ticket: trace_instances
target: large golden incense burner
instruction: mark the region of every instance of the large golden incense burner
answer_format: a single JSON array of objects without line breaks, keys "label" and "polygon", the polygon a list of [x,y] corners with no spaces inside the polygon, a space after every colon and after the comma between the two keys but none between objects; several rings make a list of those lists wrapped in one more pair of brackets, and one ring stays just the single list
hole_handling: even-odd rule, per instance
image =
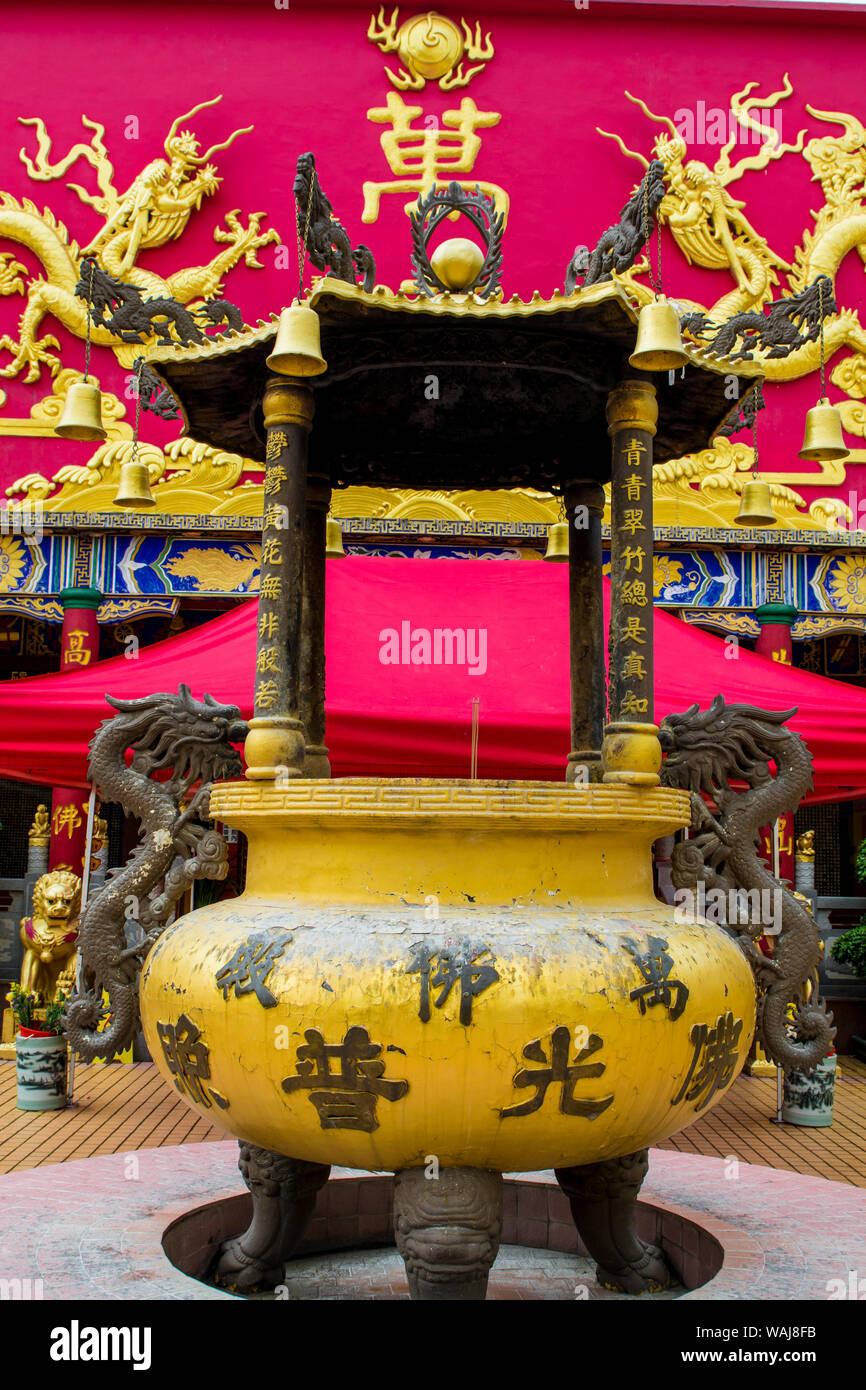
[{"label": "large golden incense burner", "polygon": [[[680,1129],[711,1104],[741,1068],[754,1027],[755,993],[748,962],[721,929],[694,923],[678,925],[652,892],[652,841],[682,826],[689,816],[687,793],[662,788],[517,782],[337,779],[313,782],[224,784],[212,792],[211,814],[246,833],[249,849],[245,896],[194,912],[164,937],[149,957],[142,992],[146,1030],[154,1057],[163,1058],[162,1036],[185,1014],[209,1047],[210,1087],[229,1102],[218,1121],[240,1139],[308,1161],[398,1171],[423,1167],[433,1155],[441,1167],[470,1166],[503,1172],[589,1164],[645,1147]],[[717,1034],[725,1065],[710,1069],[691,1036],[708,1023]]]},{"label": "large golden incense burner", "polygon": [[[633,1293],[664,1286],[670,1277],[662,1252],[637,1240],[632,1215],[649,1148],[712,1107],[741,1070],[755,1028],[756,990],[747,960],[728,932],[701,921],[679,923],[653,892],[652,843],[690,822],[689,792],[660,786],[661,749],[652,708],[652,463],[703,446],[730,409],[727,388],[758,373],[687,349],[676,382],[627,367],[635,339],[636,310],[610,279],[550,300],[501,301],[486,261],[438,255],[443,280],[415,298],[324,277],[302,308],[286,311],[275,353],[276,322],[196,348],[164,350],[150,361],[180,401],[192,436],[267,462],[255,713],[245,745],[246,779],[214,786],[209,813],[248,836],[245,894],[191,913],[162,934],[148,957],[140,988],[144,1032],[158,1066],[194,1109],[236,1136],[256,1215],[249,1230],[222,1248],[215,1275],[237,1289],[279,1282],[331,1163],[395,1173],[395,1233],[415,1298],[483,1298],[501,1227],[501,1172],[554,1167],[605,1282]],[[572,743],[564,783],[329,779],[324,723],[324,534],[331,487],[357,483],[422,487],[529,485],[560,490],[569,524]],[[610,691],[605,682],[601,547],[602,483],[613,481]]]}]

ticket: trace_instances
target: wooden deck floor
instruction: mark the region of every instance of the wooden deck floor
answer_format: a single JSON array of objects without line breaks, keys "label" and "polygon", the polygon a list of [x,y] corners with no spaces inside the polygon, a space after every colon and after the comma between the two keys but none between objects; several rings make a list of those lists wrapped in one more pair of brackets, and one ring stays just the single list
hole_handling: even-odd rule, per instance
[{"label": "wooden deck floor", "polygon": [[[34,1114],[16,1109],[15,1062],[0,1062],[0,1173],[94,1156],[167,1145],[220,1140],[226,1136],[192,1111],[166,1084],[152,1064],[79,1066],[76,1070],[74,1105],[61,1111]],[[833,1126],[822,1130],[775,1124],[769,1119],[775,1112],[775,1081],[741,1077],[711,1112],[659,1148],[724,1158],[828,1178],[866,1188],[866,1065],[848,1057],[840,1059],[841,1078],[837,1081]]]},{"label": "wooden deck floor", "polygon": [[705,1117],[657,1147],[715,1157],[736,1158],[745,1162],[848,1183],[866,1188],[866,1065],[848,1056],[840,1059],[835,1094],[833,1124],[825,1129],[774,1123],[771,1117],[776,1115],[776,1080],[741,1076],[726,1095]]}]

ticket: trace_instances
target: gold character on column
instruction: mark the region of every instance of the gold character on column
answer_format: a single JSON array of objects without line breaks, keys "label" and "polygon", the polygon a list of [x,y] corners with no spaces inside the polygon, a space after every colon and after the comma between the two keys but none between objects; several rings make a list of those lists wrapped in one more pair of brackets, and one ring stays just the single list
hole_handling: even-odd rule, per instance
[{"label": "gold character on column", "polygon": [[287,479],[286,471],[283,465],[277,465],[267,470],[264,485],[264,491],[266,495],[272,495],[279,492],[281,486]]},{"label": "gold character on column", "polygon": [[645,713],[648,711],[648,699],[644,698],[638,698],[630,691],[623,701],[621,707],[621,716],[627,716]]},{"label": "gold character on column", "polygon": [[266,462],[277,457],[288,447],[287,442],[287,438],[284,432],[278,430],[276,431],[271,431],[268,436],[266,450]]},{"label": "gold character on column", "polygon": [[260,592],[262,597],[276,600],[281,598],[281,576],[269,575],[262,578]]},{"label": "gold character on column", "polygon": [[643,607],[647,606],[648,601],[645,582],[638,580],[624,581],[622,589],[622,602],[628,604]]},{"label": "gold character on column", "polygon": [[280,671],[277,649],[275,647],[263,648],[257,655],[256,663],[258,672],[273,672],[279,675]]},{"label": "gold character on column", "polygon": [[56,837],[64,831],[71,840],[75,831],[84,823],[74,802],[55,808],[53,815],[53,832]]},{"label": "gold character on column", "polygon": [[626,626],[620,630],[620,640],[624,642],[627,641],[633,641],[641,645],[645,645],[646,627],[641,624],[639,617],[635,616],[626,616],[625,622]]},{"label": "gold character on column", "polygon": [[633,547],[629,546],[624,549],[621,557],[624,563],[625,569],[628,572],[632,567],[632,561],[634,561],[634,567],[637,573],[642,573],[643,567],[643,561],[645,557],[645,551],[640,547]]},{"label": "gold character on column", "polygon": [[627,448],[625,454],[625,462],[627,466],[634,467],[639,467],[642,463],[641,454],[646,451],[646,446],[633,438]]},{"label": "gold character on column", "polygon": [[278,688],[275,681],[264,681],[257,687],[255,699],[257,708],[264,709],[270,709],[276,704],[279,694]]},{"label": "gold character on column", "polygon": [[628,653],[620,674],[624,680],[633,678],[642,679],[646,678],[646,672],[643,665],[644,657],[638,653]]},{"label": "gold character on column", "polygon": [[646,481],[641,475],[632,475],[627,477],[624,481],[620,483],[620,487],[626,492],[626,500],[630,501],[639,502],[641,489],[646,486]]},{"label": "gold character on column", "polygon": [[90,663],[92,655],[90,648],[87,644],[89,633],[85,630],[72,630],[68,632],[68,643],[64,655],[64,664],[78,664],[85,666]]}]

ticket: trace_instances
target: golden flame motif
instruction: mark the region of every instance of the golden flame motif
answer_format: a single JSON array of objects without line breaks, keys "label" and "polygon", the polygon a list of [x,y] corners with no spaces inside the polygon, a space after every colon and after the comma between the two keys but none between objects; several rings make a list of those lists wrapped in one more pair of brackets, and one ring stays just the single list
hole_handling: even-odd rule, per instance
[{"label": "golden flame motif", "polygon": [[[392,84],[400,90],[421,90],[429,81],[436,80],[443,91],[465,86],[496,55],[489,33],[482,40],[480,23],[476,22],[474,32],[463,18],[460,22],[463,31],[451,20],[433,11],[412,18],[398,27],[399,7],[395,7],[389,21],[385,21],[385,8],[382,4],[377,15],[371,17],[367,37],[385,53],[397,53],[405,67],[395,72],[386,66],[385,70]],[[476,65],[463,70],[463,59]]]}]

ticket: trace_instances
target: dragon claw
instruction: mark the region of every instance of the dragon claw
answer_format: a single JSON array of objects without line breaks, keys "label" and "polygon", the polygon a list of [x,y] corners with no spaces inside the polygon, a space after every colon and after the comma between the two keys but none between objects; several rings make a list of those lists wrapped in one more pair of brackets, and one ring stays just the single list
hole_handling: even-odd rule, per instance
[{"label": "dragon claw", "polygon": [[60,350],[60,342],[50,334],[40,339],[24,339],[19,343],[6,334],[0,340],[0,350],[6,349],[13,354],[13,361],[0,370],[0,377],[14,377],[27,368],[24,378],[25,385],[36,382],[39,378],[43,366],[48,368],[52,377],[57,374],[61,366],[61,359],[48,351],[49,346]]},{"label": "dragon claw", "polygon": [[120,952],[117,958],[118,963],[141,956],[145,942],[143,941],[135,944]]}]

